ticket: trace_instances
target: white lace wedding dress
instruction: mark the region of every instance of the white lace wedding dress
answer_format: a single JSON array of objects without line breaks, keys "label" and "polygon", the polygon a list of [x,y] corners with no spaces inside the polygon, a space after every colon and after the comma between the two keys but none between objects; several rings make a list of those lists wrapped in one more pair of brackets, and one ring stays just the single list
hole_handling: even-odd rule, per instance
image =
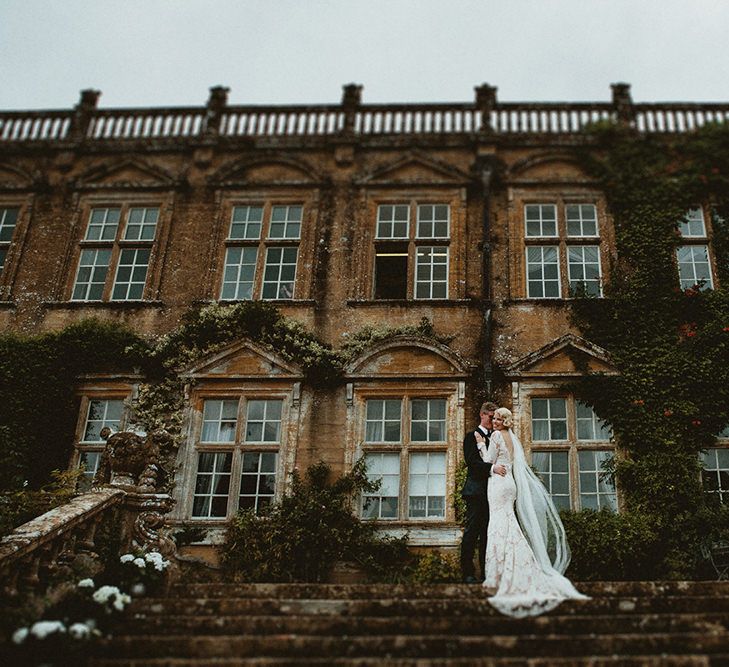
[{"label": "white lace wedding dress", "polygon": [[[480,447],[482,458],[488,462],[505,465],[508,474],[502,476],[492,473],[488,483],[489,518],[484,587],[491,596],[488,601],[501,613],[515,617],[533,616],[549,611],[566,599],[586,599],[553,565],[546,552],[547,538],[543,519],[533,521],[536,517],[531,517],[533,523],[538,523],[545,538],[538,533],[532,541],[543,541],[543,545],[537,545],[541,559],[536,556],[520,525],[515,509],[517,494],[517,484],[513,473],[514,465],[503,435],[500,431],[493,431],[487,451]],[[532,489],[525,492],[531,503],[549,505],[564,535],[562,526],[557,513],[547,494],[534,489],[532,481]],[[562,555],[558,567],[565,569],[569,561],[569,554],[565,539],[564,546],[566,556]],[[515,437],[511,439],[523,459],[523,450]],[[521,470],[519,475],[534,474]],[[532,494],[539,497],[532,501]],[[523,462],[520,467],[529,467]],[[525,522],[531,521],[528,515]]]}]

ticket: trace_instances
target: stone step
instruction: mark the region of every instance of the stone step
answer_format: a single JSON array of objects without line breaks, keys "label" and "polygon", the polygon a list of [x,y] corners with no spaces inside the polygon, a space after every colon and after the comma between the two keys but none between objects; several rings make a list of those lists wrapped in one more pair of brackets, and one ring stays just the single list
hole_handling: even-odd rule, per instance
[{"label": "stone step", "polygon": [[[222,598],[184,598],[173,596],[166,598],[143,598],[136,601],[130,609],[133,613],[176,615],[196,614],[233,616],[238,615],[336,615],[359,616],[492,616],[503,618],[489,603],[485,595],[469,598],[445,598],[325,599],[321,598],[307,599]],[[551,614],[568,615],[644,614],[652,613],[729,613],[729,597],[674,595],[651,597],[603,597],[580,600],[565,601]]]},{"label": "stone step", "polygon": [[[256,598],[357,599],[406,598],[410,599],[429,598],[479,598],[485,594],[481,585],[451,584],[419,585],[359,584],[342,585],[328,584],[264,584],[210,583],[182,584],[173,585],[168,592],[172,597],[219,597]],[[579,582],[576,587],[585,594],[594,597],[654,596],[658,595],[729,596],[729,581],[629,581],[625,582]]]},{"label": "stone step", "polygon": [[192,636],[187,635],[145,635],[121,636],[101,641],[96,656],[135,659],[173,658],[177,657],[210,659],[218,657],[255,658],[294,658],[300,656],[311,658],[344,657],[419,658],[457,658],[493,656],[521,658],[532,657],[569,657],[627,655],[668,655],[725,654],[729,645],[729,634],[725,631],[662,634],[640,633],[609,635],[499,635],[472,637],[447,635],[362,637],[358,636],[306,636],[286,634],[265,636],[249,635]]},{"label": "stone step", "polygon": [[160,616],[136,613],[117,627],[117,634],[148,634],[152,633],[191,634],[242,634],[257,635],[280,634],[321,635],[380,635],[446,634],[475,636],[494,634],[591,634],[617,634],[638,631],[650,633],[695,632],[711,633],[724,631],[729,618],[726,614],[650,614],[639,617],[624,614],[584,616],[547,615],[524,619],[508,619],[492,616],[431,617],[427,616],[354,617],[342,616],[285,616],[279,615],[257,616],[244,615],[222,616],[182,615]]},{"label": "stone step", "polygon": [[697,655],[668,656],[659,654],[634,656],[616,655],[599,657],[589,656],[566,658],[507,658],[481,657],[434,659],[425,658],[409,659],[356,658],[208,658],[204,659],[188,658],[170,658],[131,660],[122,658],[93,659],[88,667],[277,667],[381,667],[385,665],[389,667],[724,667],[729,664],[729,653],[711,656]]}]

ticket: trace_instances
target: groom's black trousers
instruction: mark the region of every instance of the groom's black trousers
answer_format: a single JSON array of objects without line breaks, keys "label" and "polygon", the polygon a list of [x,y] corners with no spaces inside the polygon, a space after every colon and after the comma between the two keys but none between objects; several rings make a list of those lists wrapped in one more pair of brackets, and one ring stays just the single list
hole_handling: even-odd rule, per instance
[{"label": "groom's black trousers", "polygon": [[489,516],[488,502],[484,496],[464,496],[466,507],[463,535],[461,545],[461,569],[463,578],[474,576],[474,568],[473,561],[475,550],[478,543],[479,563],[478,570],[479,576],[483,577],[485,562],[486,544]]}]

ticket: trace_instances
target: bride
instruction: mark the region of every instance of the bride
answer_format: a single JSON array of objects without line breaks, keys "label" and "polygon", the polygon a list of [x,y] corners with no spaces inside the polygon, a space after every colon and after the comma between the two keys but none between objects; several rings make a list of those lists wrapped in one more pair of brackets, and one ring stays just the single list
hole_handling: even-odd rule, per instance
[{"label": "bride", "polygon": [[498,408],[493,417],[494,430],[488,445],[482,435],[476,431],[477,442],[482,459],[487,462],[504,464],[508,470],[505,476],[492,475],[488,485],[489,517],[484,587],[490,595],[489,601],[498,611],[509,616],[520,617],[538,615],[554,608],[566,599],[586,599],[563,574],[569,564],[570,554],[563,525],[556,509],[546,490],[527,463],[521,443],[512,431],[512,414],[507,408]]}]

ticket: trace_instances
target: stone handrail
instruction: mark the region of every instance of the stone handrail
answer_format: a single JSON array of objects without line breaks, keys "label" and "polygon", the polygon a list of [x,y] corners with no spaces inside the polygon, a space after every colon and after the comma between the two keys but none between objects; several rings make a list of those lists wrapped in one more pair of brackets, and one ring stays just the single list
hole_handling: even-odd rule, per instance
[{"label": "stone handrail", "polygon": [[80,555],[98,561],[96,533],[103,520],[113,516],[119,521],[114,524],[121,550],[158,551],[168,557],[175,553],[175,544],[165,533],[165,515],[175,503],[169,495],[141,491],[142,487],[118,486],[110,485],[94,489],[22,525],[0,540],[0,577],[4,595],[13,597],[21,590],[42,590],[47,585],[49,577],[60,566],[69,565]]},{"label": "stone handrail", "polygon": [[597,122],[613,122],[646,133],[676,133],[687,132],[709,123],[729,122],[729,103],[632,103],[628,84],[613,84],[613,102],[501,102],[496,99],[496,89],[485,84],[477,88],[475,101],[466,103],[410,104],[361,104],[361,86],[346,85],[341,105],[265,105],[227,106],[227,88],[214,87],[206,107],[97,109],[98,91],[82,91],[81,102],[72,111],[0,111],[0,143],[19,142],[85,142],[165,139],[178,141],[270,137],[351,137],[443,135],[574,135]]},{"label": "stone handrail", "polygon": [[21,588],[37,588],[46,575],[54,570],[58,564],[80,552],[95,554],[95,533],[105,514],[122,503],[126,495],[125,490],[109,487],[94,490],[74,498],[69,502],[27,522],[0,540],[0,574],[6,594],[13,595]]}]

